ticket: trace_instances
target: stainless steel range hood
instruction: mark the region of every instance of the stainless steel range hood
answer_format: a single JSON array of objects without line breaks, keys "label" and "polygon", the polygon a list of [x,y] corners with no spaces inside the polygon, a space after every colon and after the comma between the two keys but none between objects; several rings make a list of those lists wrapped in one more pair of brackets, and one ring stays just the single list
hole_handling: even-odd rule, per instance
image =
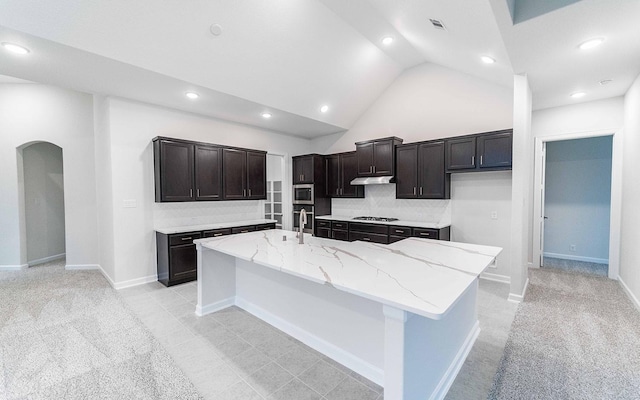
[{"label": "stainless steel range hood", "polygon": [[380,176],[376,177],[362,177],[356,178],[351,181],[351,185],[363,185],[384,184],[395,183],[395,180],[393,176]]}]

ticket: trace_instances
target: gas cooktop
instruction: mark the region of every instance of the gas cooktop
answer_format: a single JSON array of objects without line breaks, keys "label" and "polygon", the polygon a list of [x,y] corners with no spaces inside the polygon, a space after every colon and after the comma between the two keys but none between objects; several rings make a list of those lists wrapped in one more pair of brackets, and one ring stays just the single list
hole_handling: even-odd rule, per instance
[{"label": "gas cooktop", "polygon": [[399,218],[379,217],[365,216],[361,216],[359,217],[354,217],[353,220],[362,220],[373,221],[386,222],[397,221],[398,219]]}]

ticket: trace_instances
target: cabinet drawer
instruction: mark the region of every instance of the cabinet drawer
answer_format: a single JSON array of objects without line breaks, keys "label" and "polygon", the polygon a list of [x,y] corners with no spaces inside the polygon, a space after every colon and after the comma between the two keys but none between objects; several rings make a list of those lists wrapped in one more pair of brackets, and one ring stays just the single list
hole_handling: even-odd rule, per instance
[{"label": "cabinet drawer", "polygon": [[216,229],[212,230],[204,231],[202,236],[205,238],[222,236],[225,235],[230,235],[231,233],[231,228],[224,228],[222,229]]},{"label": "cabinet drawer", "polygon": [[316,219],[315,223],[318,228],[331,228],[331,221],[327,220],[320,220]]},{"label": "cabinet drawer", "polygon": [[180,245],[187,244],[191,244],[195,240],[201,238],[201,232],[191,232],[189,233],[170,235],[169,238],[169,242],[170,246]]},{"label": "cabinet drawer", "polygon": [[255,230],[258,231],[266,230],[275,229],[275,223],[269,223],[265,224],[262,224],[256,225]]},{"label": "cabinet drawer", "polygon": [[232,234],[236,234],[243,233],[252,232],[256,230],[256,226],[254,225],[250,225],[252,226],[246,226],[236,227],[232,228]]},{"label": "cabinet drawer", "polygon": [[439,231],[435,229],[421,228],[414,228],[414,237],[426,238],[431,239],[439,239]]},{"label": "cabinet drawer", "polygon": [[365,241],[383,244],[388,244],[388,235],[384,234],[370,233],[359,232],[349,231],[349,237],[350,241]]},{"label": "cabinet drawer", "polygon": [[318,227],[316,231],[316,236],[322,238],[331,238],[331,230],[328,228],[324,228]]},{"label": "cabinet drawer", "polygon": [[410,227],[394,226],[390,226],[389,229],[389,234],[394,236],[411,237],[412,233],[412,228]]},{"label": "cabinet drawer", "polygon": [[389,244],[391,244],[405,239],[406,238],[405,236],[401,236],[389,235]]},{"label": "cabinet drawer", "polygon": [[357,223],[351,223],[349,229],[351,231],[370,233],[374,233],[378,234],[387,235],[388,233],[388,226],[386,225],[375,224]]},{"label": "cabinet drawer", "polygon": [[345,241],[349,241],[349,232],[346,230],[332,230],[331,234],[331,238],[338,240]]},{"label": "cabinet drawer", "polygon": [[332,229],[347,230],[350,223],[346,222],[332,221]]}]

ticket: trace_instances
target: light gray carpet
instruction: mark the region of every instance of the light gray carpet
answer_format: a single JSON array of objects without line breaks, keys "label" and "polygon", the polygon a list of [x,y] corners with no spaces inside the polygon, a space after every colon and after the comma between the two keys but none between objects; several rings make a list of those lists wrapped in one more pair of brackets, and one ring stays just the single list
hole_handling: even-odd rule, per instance
[{"label": "light gray carpet", "polygon": [[544,257],[543,262],[545,269],[551,269],[562,270],[568,272],[573,272],[591,274],[606,277],[608,276],[608,264],[603,264],[563,259],[548,257]]},{"label": "light gray carpet", "polygon": [[30,268],[26,271],[0,272],[0,399],[201,399],[200,395],[165,350],[110,286],[98,271],[65,271],[62,262],[52,263]]},{"label": "light gray carpet", "polygon": [[540,269],[529,271],[530,283],[524,300],[518,308],[498,371],[488,399],[640,399],[640,315],[616,281],[594,276]]}]

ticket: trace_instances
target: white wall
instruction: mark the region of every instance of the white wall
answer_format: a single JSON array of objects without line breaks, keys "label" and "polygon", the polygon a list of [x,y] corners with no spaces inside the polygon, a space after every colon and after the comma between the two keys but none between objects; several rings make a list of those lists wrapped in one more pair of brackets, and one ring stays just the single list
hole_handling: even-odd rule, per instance
[{"label": "white wall", "polygon": [[640,75],[635,81],[625,96],[624,101],[624,139],[623,172],[621,245],[620,278],[636,300],[636,305],[640,306],[638,302],[640,298],[640,232],[638,228],[640,224],[640,183],[640,161],[637,153],[640,147]]},{"label": "white wall", "polygon": [[23,149],[23,164],[26,238],[27,246],[27,261],[31,265],[54,258],[65,254],[64,197],[64,190],[62,149],[52,144],[40,142],[30,145]]},{"label": "white wall", "polygon": [[[152,139],[158,135],[262,150],[287,156],[287,171],[285,179],[291,175],[291,155],[306,153],[311,150],[309,141],[246,126],[208,118],[164,108],[113,98],[108,100],[108,133],[100,132],[97,143],[110,143],[110,171],[113,223],[113,274],[109,277],[119,286],[133,284],[152,279],[156,274],[155,241],[154,227],[264,218],[264,201],[207,202],[189,203],[154,203],[154,185]],[[123,200],[136,200],[137,208],[123,208]],[[291,185],[288,179],[285,187]]]},{"label": "white wall", "polygon": [[42,85],[30,84],[0,84],[0,233],[0,265],[26,265],[26,248],[25,229],[20,229],[20,220],[24,213],[24,205],[21,201],[18,165],[23,162],[18,157],[18,147],[32,142],[43,141],[55,144],[63,149],[63,157],[65,204],[66,248],[67,265],[95,265],[98,261],[95,179],[94,170],[93,113],[92,97],[85,94]]},{"label": "white wall", "polygon": [[[608,263],[609,253],[609,240],[612,162],[612,136],[548,142],[546,146],[545,215],[549,218],[545,221],[544,244],[544,252],[546,256],[593,262]],[[575,246],[575,250],[571,250],[571,245]]]},{"label": "white wall", "polygon": [[[355,150],[355,141],[391,136],[403,138],[406,143],[509,128],[513,127],[513,92],[511,88],[499,86],[471,76],[437,65],[426,63],[405,71],[361,117],[349,131],[313,140],[314,151],[321,153],[330,153]],[[396,200],[391,190],[393,185],[378,188],[371,186],[365,188],[365,199],[338,199],[332,201],[332,213],[355,212],[358,207],[394,216],[393,206],[401,206],[423,220],[451,217],[452,227],[452,240],[498,246],[504,249],[498,260],[499,268],[488,272],[509,276],[509,239],[511,187],[511,174],[504,172],[489,172],[485,173],[453,174],[451,202],[434,200]],[[489,211],[497,211],[499,220],[491,220]]]}]

